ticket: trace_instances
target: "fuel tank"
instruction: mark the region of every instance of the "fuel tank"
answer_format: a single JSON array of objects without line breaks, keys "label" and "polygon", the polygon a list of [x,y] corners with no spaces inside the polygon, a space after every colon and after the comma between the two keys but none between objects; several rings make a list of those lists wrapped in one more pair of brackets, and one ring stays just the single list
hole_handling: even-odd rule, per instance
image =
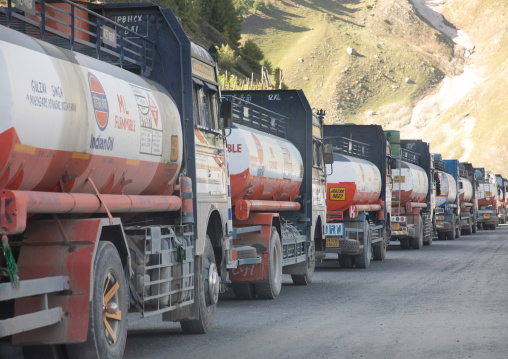
[{"label": "fuel tank", "polygon": [[282,138],[275,136],[240,125],[235,123],[228,138],[228,149],[231,197],[232,207],[239,199],[256,200],[294,201],[298,195],[303,177],[304,168],[302,158],[296,147],[290,142]]},{"label": "fuel tank", "polygon": [[436,194],[435,204],[436,208],[445,204],[446,203],[454,203],[457,193],[457,188],[454,177],[449,174],[438,170],[438,177],[440,192]]},{"label": "fuel tank", "polygon": [[468,179],[461,177],[459,177],[459,193],[460,203],[470,203],[473,197],[473,188],[472,184]]},{"label": "fuel tank", "polygon": [[379,169],[372,163],[366,160],[341,154],[333,153],[334,162],[332,165],[332,173],[327,176],[327,211],[344,211],[353,205],[368,204],[377,204],[380,197],[382,181]]},{"label": "fuel tank", "polygon": [[492,206],[497,203],[498,197],[497,188],[496,184],[484,181],[478,181],[478,207],[485,206]]},{"label": "fuel tank", "polygon": [[398,168],[392,170],[392,178],[393,182],[392,193],[392,201],[398,202],[400,197],[400,205],[404,205],[409,202],[416,203],[425,203],[428,192],[428,176],[423,168],[413,164],[403,161],[401,161],[400,169]]},{"label": "fuel tank", "polygon": [[0,189],[96,193],[88,178],[92,179],[100,193],[138,195],[170,194],[180,169],[182,160],[182,133],[179,113],[173,99],[161,85],[99,60],[50,45],[0,25]]}]

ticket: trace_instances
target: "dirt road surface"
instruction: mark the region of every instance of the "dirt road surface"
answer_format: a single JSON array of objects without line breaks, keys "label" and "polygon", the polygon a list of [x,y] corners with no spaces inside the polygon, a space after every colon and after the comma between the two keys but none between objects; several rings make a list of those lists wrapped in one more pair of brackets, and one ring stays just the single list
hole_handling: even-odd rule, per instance
[{"label": "dirt road surface", "polygon": [[[340,269],[336,261],[327,261],[317,266],[314,282],[308,287],[293,286],[289,276],[284,277],[284,285],[280,297],[274,301],[237,301],[230,292],[221,296],[213,333],[206,335],[182,335],[178,324],[160,322],[157,318],[139,320],[136,316],[130,315],[130,330],[124,359],[207,358],[499,358],[508,358],[508,226],[504,225],[493,231],[480,231],[476,234],[451,241],[437,241],[421,250],[402,250],[396,245],[391,246],[384,262],[372,262],[368,270]],[[0,358],[21,359],[19,351],[0,344]]]}]

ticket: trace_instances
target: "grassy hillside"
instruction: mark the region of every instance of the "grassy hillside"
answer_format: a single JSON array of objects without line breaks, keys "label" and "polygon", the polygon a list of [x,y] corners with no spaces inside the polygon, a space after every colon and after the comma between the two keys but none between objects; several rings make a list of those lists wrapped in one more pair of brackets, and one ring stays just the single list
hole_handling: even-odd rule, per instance
[{"label": "grassy hillside", "polygon": [[[508,102],[504,93],[507,82],[508,35],[507,20],[508,5],[503,1],[488,0],[465,2],[458,0],[448,0],[443,10],[448,24],[466,32],[475,45],[475,51],[471,57],[465,59],[463,50],[419,15],[409,0],[339,0],[289,1],[272,2],[272,10],[267,14],[258,12],[247,17],[242,27],[243,39],[252,38],[261,48],[270,62],[286,71],[285,83],[291,88],[303,88],[314,108],[324,108],[327,112],[326,122],[381,123],[388,129],[400,129],[404,137],[418,137],[431,142],[431,150],[442,153],[447,158],[457,157],[508,175],[507,154],[508,145],[502,140],[507,129]],[[476,86],[463,87],[457,79],[467,81],[470,77],[477,80]],[[345,51],[349,46],[357,52],[351,56]],[[489,153],[500,153],[493,162]],[[465,70],[467,75],[456,78]]]},{"label": "grassy hillside", "polygon": [[[508,86],[508,3],[501,1],[487,0],[466,2],[455,0],[449,0],[446,5],[444,14],[448,21],[467,33],[475,45],[475,51],[470,61],[471,65],[475,67],[484,80],[468,92],[464,97],[448,110],[441,115],[437,126],[449,124],[452,131],[458,132],[464,129],[464,121],[470,118],[470,141],[462,141],[458,139],[442,143],[432,129],[426,129],[424,135],[429,138],[434,146],[442,152],[459,157],[462,155],[478,166],[483,166],[508,177],[508,143],[505,138],[508,133],[508,96],[505,91]],[[472,144],[474,150],[469,150]]]}]

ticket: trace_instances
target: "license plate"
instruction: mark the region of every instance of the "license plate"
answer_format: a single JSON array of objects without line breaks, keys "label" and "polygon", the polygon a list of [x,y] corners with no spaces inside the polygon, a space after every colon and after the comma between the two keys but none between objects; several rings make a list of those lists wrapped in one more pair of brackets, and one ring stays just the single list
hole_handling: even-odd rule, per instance
[{"label": "license plate", "polygon": [[392,223],[392,229],[395,230],[399,230],[400,228],[400,223]]},{"label": "license plate", "polygon": [[439,220],[444,220],[444,216],[436,216],[436,219]]},{"label": "license plate", "polygon": [[484,214],[484,218],[490,218],[490,214]]},{"label": "license plate", "polygon": [[327,237],[326,240],[326,247],[331,248],[335,248],[339,247],[339,238],[333,237]]}]

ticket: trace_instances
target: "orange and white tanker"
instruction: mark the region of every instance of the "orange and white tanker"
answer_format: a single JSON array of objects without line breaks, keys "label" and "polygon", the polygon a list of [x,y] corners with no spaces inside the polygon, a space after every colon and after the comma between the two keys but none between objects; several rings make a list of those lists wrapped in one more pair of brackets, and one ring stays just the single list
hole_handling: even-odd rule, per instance
[{"label": "orange and white tanker", "polygon": [[334,212],[343,212],[352,206],[363,205],[377,205],[381,194],[381,189],[382,183],[380,170],[374,164],[366,160],[336,153],[333,154],[334,162],[327,178],[327,188],[328,196],[327,209],[332,216]]},{"label": "orange and white tanker", "polygon": [[402,161],[401,162],[400,168],[392,169],[393,187],[392,199],[393,201],[392,205],[397,206],[400,199],[400,205],[403,206],[409,202],[416,203],[425,203],[428,192],[429,184],[429,179],[423,168],[408,162]]},{"label": "orange and white tanker", "polygon": [[335,124],[324,126],[324,136],[333,148],[333,162],[327,169],[327,206],[326,253],[338,253],[340,266],[346,268],[354,267],[359,268],[367,268],[370,264],[372,252],[375,260],[383,260],[386,255],[386,251],[389,241],[388,233],[391,204],[390,165],[387,160],[389,149],[386,138],[380,125]]},{"label": "orange and white tanker", "polygon": [[390,136],[392,155],[395,159],[396,165],[392,170],[392,211],[391,220],[392,238],[398,240],[402,249],[421,249],[423,245],[431,245],[432,239],[434,197],[431,191],[431,184],[429,179],[432,174],[431,156],[429,150],[429,144],[420,140],[399,140],[399,131],[386,131]]},{"label": "orange and white tanker", "polygon": [[229,168],[231,181],[231,198],[233,207],[239,199],[256,200],[289,201],[294,202],[299,192],[304,170],[302,158],[296,147],[290,142],[282,138],[250,129],[244,126],[235,124],[228,138]]},{"label": "orange and white tanker", "polygon": [[[9,34],[11,41],[0,41],[0,77],[2,81],[0,92],[0,188],[16,190],[55,191],[96,193],[88,180],[92,179],[101,194],[170,194],[180,169],[182,160],[182,132],[179,113],[173,100],[167,91],[159,84],[78,53],[60,52],[51,58],[38,48],[35,42],[30,46],[18,46]],[[0,31],[8,31],[4,26]]]}]

